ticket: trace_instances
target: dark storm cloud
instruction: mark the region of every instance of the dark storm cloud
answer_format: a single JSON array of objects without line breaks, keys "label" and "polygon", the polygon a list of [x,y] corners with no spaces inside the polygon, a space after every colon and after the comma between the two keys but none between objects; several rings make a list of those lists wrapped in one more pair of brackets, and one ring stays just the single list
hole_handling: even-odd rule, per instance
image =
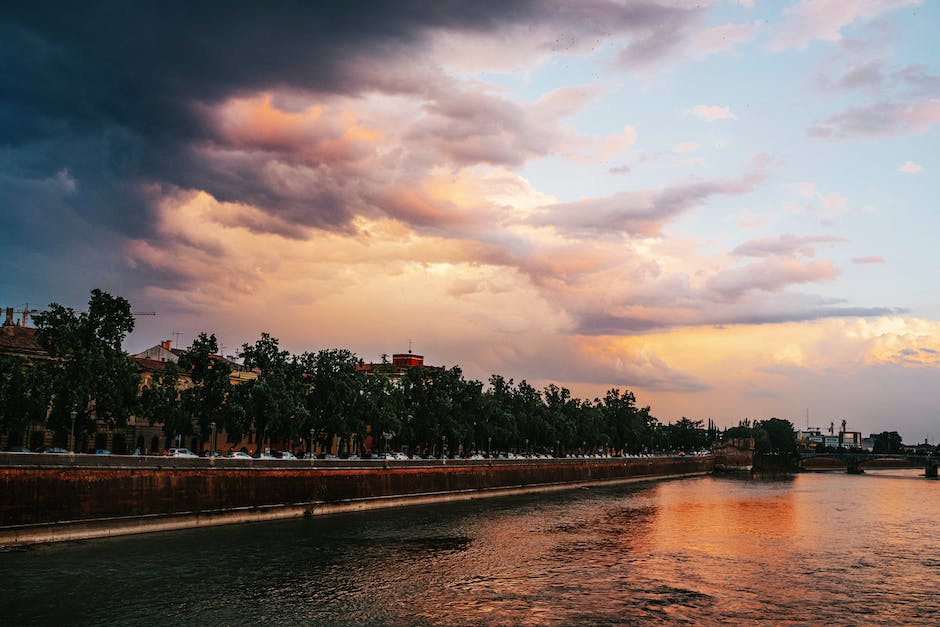
[{"label": "dark storm cloud", "polygon": [[[190,3],[66,2],[4,3],[0,16],[0,161],[15,164],[5,170],[18,190],[67,170],[78,184],[65,202],[82,221],[130,237],[146,237],[152,230],[154,196],[190,189],[203,189],[220,200],[246,203],[280,215],[274,231],[290,233],[290,223],[345,232],[356,213],[374,211],[388,190],[356,189],[363,174],[298,160],[290,151],[231,145],[208,115],[210,108],[230,99],[270,91],[355,96],[367,93],[406,94],[426,103],[429,119],[412,132],[435,142],[427,148],[457,166],[478,163],[516,165],[553,145],[529,125],[524,111],[493,98],[449,92],[443,72],[424,55],[432,33],[450,31],[479,34],[529,32],[558,34],[575,49],[584,49],[609,36],[623,35],[640,42],[663,30],[679,32],[696,12],[645,2],[618,3],[595,0],[581,3],[551,2],[204,2]],[[7,215],[24,211],[20,205],[0,199],[0,208]],[[43,208],[43,197],[22,196],[20,204]],[[0,240],[21,241],[24,234],[8,228]],[[468,116],[466,107],[486,109],[484,118]],[[292,185],[281,184],[288,169]],[[551,40],[535,46],[550,51]],[[24,228],[22,216],[10,222]]]},{"label": "dark storm cloud", "polygon": [[[334,93],[356,93],[380,83],[385,92],[396,87],[385,82],[389,72],[359,70],[363,57],[380,56],[383,64],[392,64],[433,27],[488,28],[493,22],[527,14],[526,4],[517,3],[507,16],[484,3],[355,3],[192,3],[103,3],[8,3],[0,18],[0,144],[7,150],[25,150],[33,155],[26,177],[47,176],[67,166],[84,185],[74,201],[82,212],[105,201],[141,216],[147,206],[136,198],[86,198],[94,189],[107,196],[124,182],[157,181],[185,187],[201,187],[185,173],[199,173],[205,164],[192,153],[192,146],[211,137],[212,131],[198,105],[244,92],[283,87]],[[215,184],[224,200],[253,194],[251,179],[238,186],[224,176],[212,177],[211,168],[206,177]],[[324,210],[323,225],[342,223],[349,215],[336,215],[335,199],[314,199],[313,204]],[[108,223],[107,216],[92,213],[92,221]]]}]

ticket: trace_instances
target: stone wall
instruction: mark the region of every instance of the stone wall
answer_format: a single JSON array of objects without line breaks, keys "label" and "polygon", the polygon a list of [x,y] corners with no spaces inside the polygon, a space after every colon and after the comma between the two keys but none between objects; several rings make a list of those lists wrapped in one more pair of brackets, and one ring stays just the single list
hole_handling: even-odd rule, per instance
[{"label": "stone wall", "polygon": [[83,524],[83,528],[101,528],[80,536],[107,535],[129,525],[140,532],[141,520],[159,521],[163,517],[189,517],[194,523],[176,526],[230,522],[222,513],[240,512],[237,520],[249,520],[254,512],[270,518],[274,509],[285,508],[284,515],[310,515],[325,512],[403,504],[412,498],[424,502],[481,496],[508,491],[522,492],[590,483],[706,473],[712,469],[711,457],[590,460],[524,460],[460,463],[358,462],[309,465],[305,462],[219,461],[135,457],[85,458],[81,456],[47,456],[39,460],[26,460],[26,454],[12,462],[0,457],[0,545],[43,540],[56,531],[63,532],[68,525]]}]

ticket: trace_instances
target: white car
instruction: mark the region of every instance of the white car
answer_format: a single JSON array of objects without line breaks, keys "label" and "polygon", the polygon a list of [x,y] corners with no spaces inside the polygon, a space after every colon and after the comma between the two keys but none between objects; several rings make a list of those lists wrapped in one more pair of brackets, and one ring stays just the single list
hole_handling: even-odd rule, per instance
[{"label": "white car", "polygon": [[198,456],[186,448],[170,448],[169,451],[168,456],[172,457],[189,458],[198,458]]},{"label": "white car", "polygon": [[233,459],[251,459],[251,457],[248,453],[241,451],[231,451],[227,456],[228,458]]},{"label": "white car", "polygon": [[297,460],[298,458],[290,451],[283,451],[281,454],[280,458],[286,460]]}]

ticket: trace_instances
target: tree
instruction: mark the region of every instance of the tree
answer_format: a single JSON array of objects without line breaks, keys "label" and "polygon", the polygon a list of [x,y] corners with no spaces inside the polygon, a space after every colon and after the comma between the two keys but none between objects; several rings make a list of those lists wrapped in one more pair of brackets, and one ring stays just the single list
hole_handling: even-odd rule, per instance
[{"label": "tree", "polygon": [[890,454],[900,452],[903,441],[899,433],[895,431],[890,432],[884,431],[880,433],[871,435],[873,441],[873,452]]},{"label": "tree", "polygon": [[334,436],[342,439],[350,434],[364,429],[365,416],[362,412],[365,406],[362,399],[364,374],[357,370],[358,358],[350,351],[343,349],[330,349],[302,355],[300,359],[300,366],[309,384],[305,398],[306,407],[310,417],[309,424],[318,433],[323,445],[327,446]]},{"label": "tree", "polygon": [[192,426],[191,416],[181,402],[180,385],[180,371],[176,363],[164,361],[164,369],[154,373],[150,385],[141,389],[140,406],[140,415],[152,425],[156,423],[162,423],[165,435],[177,434],[191,434]]},{"label": "tree", "polygon": [[228,361],[218,356],[218,343],[214,334],[208,335],[204,332],[196,337],[189,349],[179,356],[179,369],[190,376],[192,386],[181,391],[180,398],[188,419],[174,426],[176,430],[169,430],[169,424],[165,426],[167,434],[179,433],[187,435],[193,433],[193,425],[198,425],[200,435],[204,439],[209,436],[213,422],[219,427],[224,426],[231,414],[226,410],[232,388],[230,378],[232,368]]},{"label": "tree", "polygon": [[275,441],[302,439],[309,412],[305,400],[306,387],[302,376],[303,368],[299,360],[288,352],[279,348],[279,341],[264,332],[253,345],[244,344],[240,353],[247,367],[260,370],[257,378],[239,386],[241,404],[248,418],[254,426],[260,444],[269,438]]},{"label": "tree", "polygon": [[48,311],[36,315],[38,342],[54,360],[50,366],[52,398],[48,427],[65,431],[70,422],[70,412],[77,411],[76,429],[79,433],[94,430],[95,421],[101,421],[112,427],[124,426],[137,407],[139,378],[136,366],[121,348],[124,337],[134,329],[134,320],[128,301],[97,289],[93,289],[87,311],[80,313],[55,303],[50,304]]},{"label": "tree", "polygon": [[684,417],[675,423],[666,426],[666,430],[668,434],[668,440],[675,449],[686,451],[696,450],[705,446],[706,442],[706,433],[703,427],[703,422],[699,420],[694,421]]},{"label": "tree", "polygon": [[792,423],[787,420],[775,418],[756,422],[754,428],[755,436],[755,450],[759,453],[794,454],[797,450],[796,432]]},{"label": "tree", "polygon": [[16,356],[0,355],[0,432],[11,434],[23,434],[23,442],[27,445],[26,432],[30,423],[43,423],[52,398],[52,364],[45,361],[31,361],[23,357]]}]

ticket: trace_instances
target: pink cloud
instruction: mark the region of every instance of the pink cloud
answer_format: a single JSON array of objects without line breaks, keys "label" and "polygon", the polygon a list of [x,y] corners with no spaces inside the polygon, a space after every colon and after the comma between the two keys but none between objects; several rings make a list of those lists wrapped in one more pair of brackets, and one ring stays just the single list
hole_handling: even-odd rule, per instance
[{"label": "pink cloud", "polygon": [[690,111],[693,115],[708,122],[712,122],[723,119],[736,119],[736,116],[731,112],[729,107],[713,105],[697,105]]},{"label": "pink cloud", "polygon": [[552,226],[560,232],[572,235],[595,234],[622,234],[649,236],[657,235],[664,224],[672,220],[713,196],[746,194],[753,190],[765,178],[765,163],[759,158],[749,171],[738,178],[712,181],[695,181],[680,183],[662,189],[621,192],[608,197],[587,199],[544,207],[530,221],[531,225]]},{"label": "pink cloud", "polygon": [[885,263],[884,258],[879,256],[866,256],[862,257],[855,257],[851,259],[853,264],[878,264]]},{"label": "pink cloud", "polygon": [[782,258],[772,257],[761,261],[724,270],[709,280],[708,287],[722,300],[736,301],[749,292],[757,290],[772,292],[780,291],[789,285],[832,279],[840,273],[831,260],[825,259],[801,260],[793,258]]},{"label": "pink cloud", "polygon": [[776,255],[791,255],[812,256],[816,253],[813,244],[844,242],[843,238],[828,236],[795,236],[791,234],[785,234],[779,237],[756,239],[745,242],[734,249],[731,254],[740,256],[761,257]]},{"label": "pink cloud", "polygon": [[908,161],[898,167],[898,171],[909,174],[918,174],[922,173],[924,167],[911,161]]},{"label": "pink cloud", "polygon": [[920,6],[922,0],[805,0],[783,10],[785,19],[770,43],[771,49],[777,51],[793,48],[804,49],[815,40],[838,41],[842,36],[842,29],[857,21],[868,21],[884,13],[909,6]]}]

